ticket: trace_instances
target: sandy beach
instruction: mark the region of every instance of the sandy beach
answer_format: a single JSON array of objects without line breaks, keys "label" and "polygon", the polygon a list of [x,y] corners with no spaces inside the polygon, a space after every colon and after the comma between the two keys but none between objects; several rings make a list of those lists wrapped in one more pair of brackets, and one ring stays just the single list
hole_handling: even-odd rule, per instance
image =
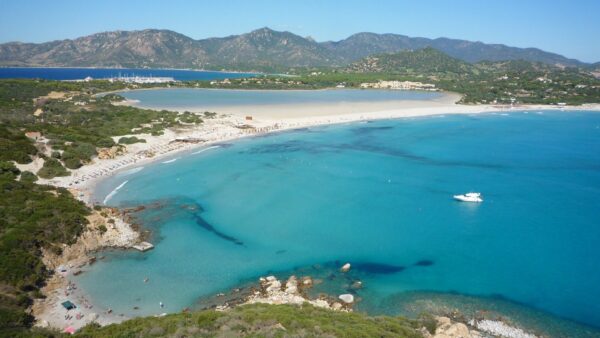
[{"label": "sandy beach", "polygon": [[[146,143],[127,145],[124,153],[108,159],[94,159],[92,163],[73,171],[70,177],[59,177],[49,180],[40,179],[40,182],[71,189],[75,196],[89,205],[104,201],[93,201],[94,186],[101,180],[119,171],[145,165],[154,161],[170,161],[176,159],[180,152],[193,150],[208,151],[223,142],[262,134],[316,126],[372,120],[417,117],[433,115],[472,114],[516,111],[567,110],[600,110],[600,105],[588,105],[575,107],[539,106],[461,105],[454,103],[460,99],[459,94],[445,93],[435,100],[414,101],[346,102],[327,104],[279,105],[235,106],[214,108],[219,117],[207,119],[201,125],[166,131],[162,136],[153,136],[145,134],[135,136],[145,139]],[[77,328],[92,320],[104,325],[121,321],[127,319],[116,314],[107,313],[107,309],[96,309],[84,293],[71,284],[68,277],[77,271],[77,266],[87,262],[76,262],[73,257],[60,262],[67,267],[64,272],[56,273],[43,292],[49,297],[36,303],[33,310],[38,325],[49,326],[61,329],[70,326]],[[136,239],[130,227],[121,220],[111,233],[112,242],[107,240],[96,247],[86,247],[86,253],[102,247],[129,247]],[[60,304],[67,298],[78,304],[78,309],[67,312]],[[75,319],[76,314],[81,314],[83,319]],[[124,102],[135,106],[137,102]],[[35,161],[31,166],[40,166]],[[196,111],[207,111],[204,107]],[[251,120],[247,119],[248,114],[252,116]],[[57,266],[48,266],[55,270]]]},{"label": "sandy beach", "polygon": [[[161,136],[154,136],[147,134],[138,134],[134,136],[145,139],[147,143],[138,143],[126,146],[125,153],[110,159],[95,159],[91,163],[71,172],[71,176],[54,178],[49,180],[40,179],[41,183],[76,189],[78,198],[90,204],[94,186],[99,180],[113,174],[117,171],[163,159],[179,152],[196,148],[213,146],[218,143],[272,132],[276,132],[308,127],[370,120],[418,117],[434,115],[465,114],[472,114],[529,110],[533,111],[546,110],[600,110],[599,104],[568,107],[537,105],[463,105],[454,103],[460,99],[460,95],[455,93],[444,93],[441,97],[430,100],[383,101],[375,102],[349,102],[314,104],[290,105],[277,104],[269,105],[219,107],[214,110],[219,117],[207,119],[201,125],[184,128],[168,130]],[[138,105],[138,101],[126,101],[120,104]],[[205,112],[206,108],[202,107],[194,110]],[[28,171],[28,165],[19,168]],[[245,118],[252,115],[251,121]]]}]

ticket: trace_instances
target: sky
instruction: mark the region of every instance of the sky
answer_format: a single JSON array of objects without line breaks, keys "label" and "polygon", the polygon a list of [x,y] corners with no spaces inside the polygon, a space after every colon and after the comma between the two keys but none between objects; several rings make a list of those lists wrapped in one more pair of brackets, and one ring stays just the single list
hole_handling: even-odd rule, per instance
[{"label": "sky", "polygon": [[39,42],[78,37],[104,31],[121,30],[137,30],[149,28],[169,29],[197,39],[245,33],[265,26],[277,30],[286,30],[302,36],[310,36],[318,41],[339,40],[358,32],[392,33],[429,38],[445,37],[502,44],[519,47],[535,47],[587,62],[600,62],[600,0],[477,0],[422,0],[418,1],[354,0],[322,1],[226,0],[213,1],[157,0],[52,0],[0,0],[0,43],[12,41]]}]

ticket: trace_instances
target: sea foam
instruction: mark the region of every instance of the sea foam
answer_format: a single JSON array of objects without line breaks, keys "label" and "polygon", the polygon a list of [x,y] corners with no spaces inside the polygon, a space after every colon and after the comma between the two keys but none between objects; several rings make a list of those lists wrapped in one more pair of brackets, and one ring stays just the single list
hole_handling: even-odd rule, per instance
[{"label": "sea foam", "polygon": [[118,191],[119,190],[129,182],[126,180],[118,186],[107,195],[103,201],[103,204],[106,204],[111,198],[115,196]]}]

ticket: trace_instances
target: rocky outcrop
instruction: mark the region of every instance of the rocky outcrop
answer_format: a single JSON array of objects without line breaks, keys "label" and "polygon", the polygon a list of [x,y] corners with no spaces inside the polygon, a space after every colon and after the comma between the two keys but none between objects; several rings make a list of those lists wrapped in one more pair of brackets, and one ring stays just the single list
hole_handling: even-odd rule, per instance
[{"label": "rocky outcrop", "polygon": [[101,159],[113,159],[117,157],[126,153],[126,151],[125,147],[117,145],[118,146],[113,146],[109,148],[99,148],[98,151],[98,158]]},{"label": "rocky outcrop", "polygon": [[304,289],[311,287],[313,283],[311,277],[303,277],[300,284],[296,276],[292,276],[286,281],[285,285],[274,276],[260,277],[260,290],[255,291],[247,300],[245,304],[265,303],[268,304],[292,304],[301,305],[307,303],[317,307],[343,311],[351,311],[350,306],[344,306],[338,302],[327,299],[323,297],[315,299],[310,299],[303,293]]},{"label": "rocky outcrop", "polygon": [[457,322],[452,322],[450,318],[444,317],[437,317],[437,326],[434,336],[425,331],[423,332],[425,337],[428,338],[481,338],[483,337],[478,331],[474,330],[470,330],[465,324]]},{"label": "rocky outcrop", "polygon": [[94,211],[87,218],[89,223],[86,229],[80,236],[75,244],[69,246],[63,245],[58,255],[49,249],[45,251],[42,259],[45,265],[51,269],[57,269],[60,265],[79,266],[88,262],[90,258],[89,254],[102,248],[111,247],[119,247],[128,248],[135,244],[139,239],[139,234],[130,227],[130,225],[123,221],[122,217],[118,210],[113,208],[105,208],[100,211]]}]

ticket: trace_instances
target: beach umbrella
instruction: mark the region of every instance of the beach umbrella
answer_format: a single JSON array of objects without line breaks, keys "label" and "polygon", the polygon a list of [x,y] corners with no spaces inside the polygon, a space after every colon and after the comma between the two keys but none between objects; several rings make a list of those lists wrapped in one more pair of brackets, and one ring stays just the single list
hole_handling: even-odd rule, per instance
[{"label": "beach umbrella", "polygon": [[65,334],[66,333],[73,334],[77,331],[76,330],[74,327],[70,326],[69,326],[64,329]]}]

